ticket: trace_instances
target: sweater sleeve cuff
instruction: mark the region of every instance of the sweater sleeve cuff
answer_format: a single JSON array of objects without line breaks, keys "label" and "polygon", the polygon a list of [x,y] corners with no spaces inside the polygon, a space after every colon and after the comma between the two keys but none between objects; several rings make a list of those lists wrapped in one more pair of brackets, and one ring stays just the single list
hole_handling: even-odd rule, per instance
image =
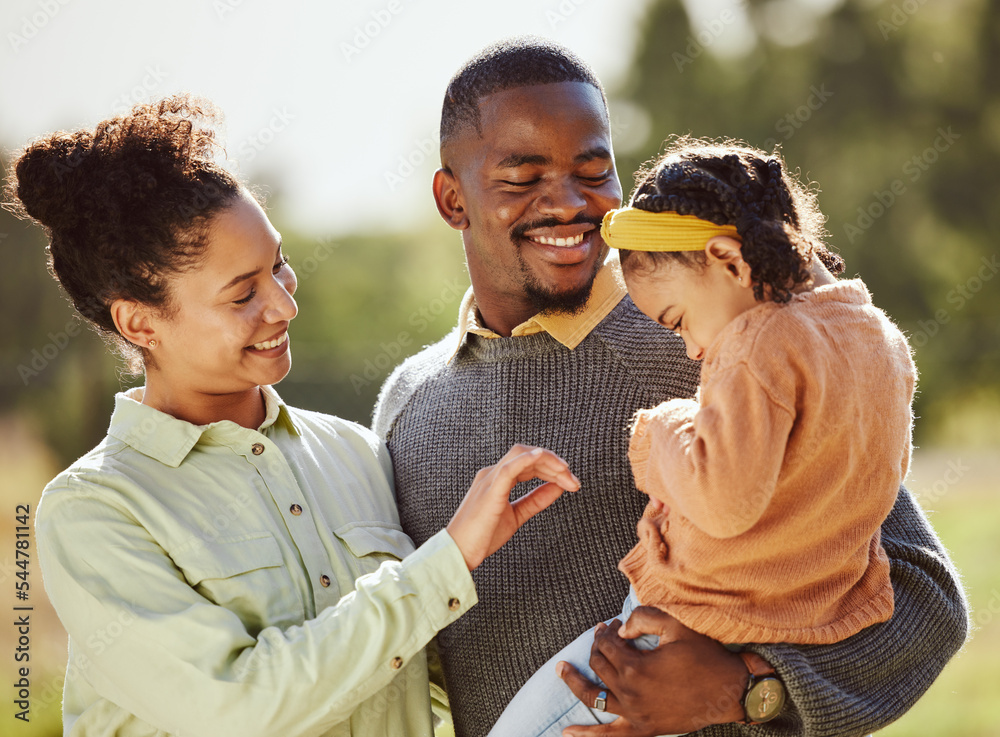
[{"label": "sweater sleeve cuff", "polygon": [[471,574],[457,545],[446,530],[442,529],[428,540],[406,559],[408,574],[417,589],[426,600],[426,613],[435,627],[440,629],[456,620],[479,601]]},{"label": "sweater sleeve cuff", "polygon": [[653,434],[661,430],[669,434],[674,432],[693,419],[699,408],[698,402],[688,399],[675,398],[662,403],[654,408],[641,410],[636,413],[632,428],[628,454],[637,488],[648,494],[648,467]]}]

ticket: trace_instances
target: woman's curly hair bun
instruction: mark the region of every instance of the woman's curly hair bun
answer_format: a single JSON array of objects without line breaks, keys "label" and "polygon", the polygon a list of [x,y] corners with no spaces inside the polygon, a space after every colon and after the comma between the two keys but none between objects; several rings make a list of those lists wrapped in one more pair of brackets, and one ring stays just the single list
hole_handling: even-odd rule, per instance
[{"label": "woman's curly hair bun", "polygon": [[166,278],[196,260],[202,250],[209,220],[242,191],[239,181],[217,161],[223,156],[214,131],[222,118],[220,111],[207,100],[183,94],[132,107],[128,112],[99,123],[95,128],[68,132],[57,132],[30,142],[14,161],[7,183],[8,208],[19,216],[30,218],[44,227],[48,236],[49,267],[81,315],[124,353],[132,371],[142,369],[141,353],[119,335],[109,309],[114,300],[124,298],[164,309],[170,309]]}]

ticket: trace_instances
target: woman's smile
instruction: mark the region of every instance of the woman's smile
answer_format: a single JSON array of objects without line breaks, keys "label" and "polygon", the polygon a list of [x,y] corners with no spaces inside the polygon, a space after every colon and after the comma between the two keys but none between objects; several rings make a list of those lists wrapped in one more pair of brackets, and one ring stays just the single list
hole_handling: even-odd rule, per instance
[{"label": "woman's smile", "polygon": [[276,337],[257,343],[252,344],[245,349],[260,352],[269,351],[277,348],[283,345],[283,350],[287,350],[288,338],[287,328]]}]

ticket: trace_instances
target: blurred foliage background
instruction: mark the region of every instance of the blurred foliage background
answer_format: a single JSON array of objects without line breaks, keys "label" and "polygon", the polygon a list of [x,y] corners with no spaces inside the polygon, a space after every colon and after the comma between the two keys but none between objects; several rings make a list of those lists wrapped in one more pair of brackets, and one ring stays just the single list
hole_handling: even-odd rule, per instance
[{"label": "blurred foliage background", "polygon": [[[919,449],[910,486],[919,492],[966,577],[979,632],[915,711],[882,734],[997,735],[1000,724],[988,694],[1000,673],[994,656],[1000,643],[997,538],[996,472],[1000,471],[1000,295],[998,291],[1000,206],[1000,0],[807,1],[755,0],[705,6],[662,0],[650,2],[635,49],[621,49],[633,58],[630,74],[609,93],[620,176],[628,193],[634,169],[655,154],[667,134],[736,137],[768,150],[778,145],[790,166],[819,184],[831,245],[847,259],[847,275],[862,275],[879,304],[909,333],[920,375],[915,438]],[[279,389],[286,401],[367,423],[379,388],[393,365],[451,329],[467,282],[459,236],[435,218],[429,195],[425,224],[394,231],[391,213],[364,234],[333,238],[299,231],[283,218],[280,191],[270,198],[269,211],[299,276],[299,316],[292,327],[293,369]],[[115,390],[134,384],[99,339],[79,323],[45,269],[44,234],[2,211],[0,218],[2,341],[0,345],[0,426],[6,499],[33,497],[56,471],[96,443],[105,432]],[[50,696],[36,720],[34,734],[47,734],[58,722],[58,699]],[[58,692],[59,656],[53,654],[46,684]],[[14,569],[5,550],[0,585],[7,587]],[[0,630],[3,653],[11,632]]]}]

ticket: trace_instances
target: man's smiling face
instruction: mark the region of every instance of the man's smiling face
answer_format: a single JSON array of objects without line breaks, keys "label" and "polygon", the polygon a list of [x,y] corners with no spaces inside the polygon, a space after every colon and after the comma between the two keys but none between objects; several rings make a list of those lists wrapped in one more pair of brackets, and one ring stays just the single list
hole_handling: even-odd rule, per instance
[{"label": "man's smiling face", "polygon": [[585,303],[607,250],[599,231],[603,214],[621,204],[621,188],[615,170],[606,106],[599,90],[584,82],[565,82],[516,88],[491,94],[480,101],[481,135],[470,125],[444,148],[444,164],[454,177],[455,203],[466,216],[462,225],[465,250],[477,301],[518,305],[532,313],[543,311],[576,311]]}]

